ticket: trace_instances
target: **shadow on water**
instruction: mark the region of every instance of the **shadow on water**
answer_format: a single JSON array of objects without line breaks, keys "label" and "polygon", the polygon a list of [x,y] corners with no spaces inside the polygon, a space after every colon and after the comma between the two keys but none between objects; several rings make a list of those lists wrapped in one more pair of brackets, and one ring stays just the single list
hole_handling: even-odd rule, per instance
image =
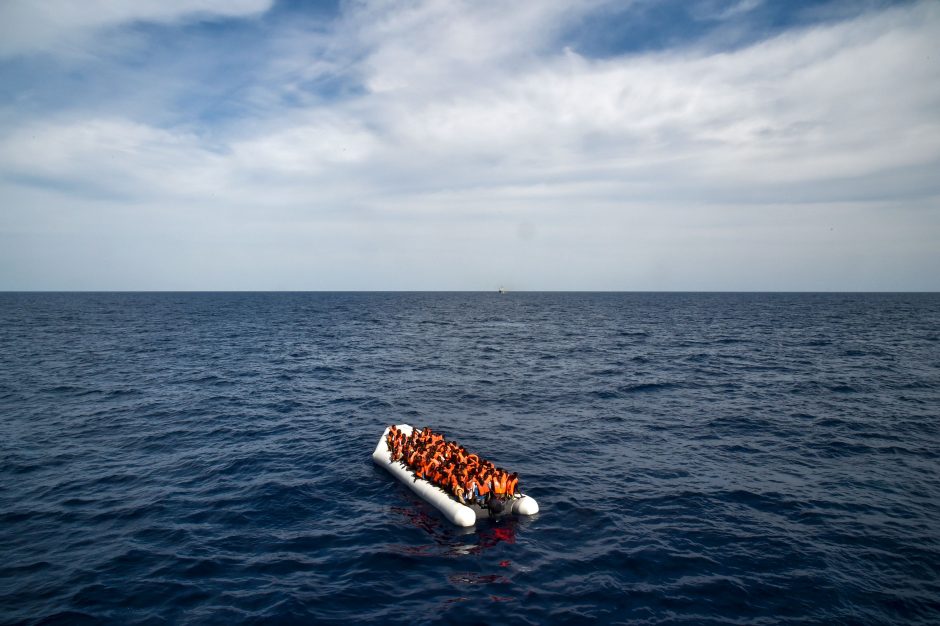
[{"label": "shadow on water", "polygon": [[503,518],[497,521],[481,520],[476,526],[465,528],[454,526],[441,517],[439,513],[426,510],[426,505],[417,502],[411,507],[392,506],[389,510],[412,527],[419,529],[430,539],[430,543],[413,543],[397,545],[392,549],[412,555],[427,555],[457,557],[471,555],[478,555],[502,543],[510,545],[515,543],[517,528],[522,522],[512,517]]}]

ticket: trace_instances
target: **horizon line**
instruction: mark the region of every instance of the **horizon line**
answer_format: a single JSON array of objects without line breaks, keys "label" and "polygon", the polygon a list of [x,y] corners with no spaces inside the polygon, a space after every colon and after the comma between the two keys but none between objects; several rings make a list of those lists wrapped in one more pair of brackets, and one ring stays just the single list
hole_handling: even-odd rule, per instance
[{"label": "horizon line", "polygon": [[589,294],[599,293],[664,294],[670,293],[681,294],[866,294],[940,294],[940,290],[712,290],[708,289],[672,290],[626,290],[608,289],[592,290],[536,289],[532,290],[520,289],[501,292],[497,289],[489,290],[451,289],[311,289],[288,289],[284,290],[270,289],[27,289],[23,290],[0,290],[0,294],[83,294],[140,294],[151,293],[155,294],[196,293],[204,294],[215,293],[219,294],[250,293],[378,293],[474,293],[485,294],[490,293],[503,295],[516,294],[554,293]]}]

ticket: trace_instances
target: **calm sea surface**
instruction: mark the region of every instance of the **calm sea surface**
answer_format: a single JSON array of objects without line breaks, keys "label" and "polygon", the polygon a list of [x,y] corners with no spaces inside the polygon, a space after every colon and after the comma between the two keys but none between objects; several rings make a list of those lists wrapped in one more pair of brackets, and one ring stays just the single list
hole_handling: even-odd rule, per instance
[{"label": "calm sea surface", "polygon": [[[940,623],[940,295],[926,294],[223,293],[67,294],[0,294],[0,622],[84,624],[377,623],[922,623]],[[543,511],[532,518],[458,530],[369,459],[385,424],[429,425],[519,474]]]}]

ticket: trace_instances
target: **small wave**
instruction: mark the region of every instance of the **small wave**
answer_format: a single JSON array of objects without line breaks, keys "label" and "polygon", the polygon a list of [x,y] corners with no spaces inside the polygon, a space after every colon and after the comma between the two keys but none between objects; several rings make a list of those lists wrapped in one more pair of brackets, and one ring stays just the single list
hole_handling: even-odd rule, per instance
[{"label": "small wave", "polygon": [[859,389],[851,385],[842,383],[844,384],[835,384],[828,387],[829,390],[836,393],[858,393]]},{"label": "small wave", "polygon": [[236,381],[229,380],[213,374],[209,374],[200,377],[187,379],[182,382],[186,383],[200,385],[204,385],[216,387],[221,387],[234,386]]},{"label": "small wave", "polygon": [[306,373],[313,374],[320,374],[330,376],[341,374],[349,374],[354,370],[349,366],[337,366],[319,365],[305,370]]},{"label": "small wave", "polygon": [[915,380],[899,385],[899,389],[914,390],[918,390],[935,389],[940,387],[940,383],[923,380]]},{"label": "small wave", "polygon": [[611,368],[605,368],[601,369],[596,369],[589,372],[589,375],[593,377],[604,377],[617,376],[623,373],[621,369]]},{"label": "small wave", "polygon": [[647,393],[670,390],[675,388],[678,386],[673,383],[637,383],[618,387],[617,391],[621,393],[631,394],[634,393]]},{"label": "small wave", "polygon": [[646,338],[650,337],[650,333],[647,331],[630,331],[622,330],[617,333],[617,336],[623,337],[627,337]]},{"label": "small wave", "polygon": [[57,385],[52,387],[43,389],[42,392],[47,393],[63,395],[72,395],[78,397],[82,397],[92,395],[103,395],[106,391],[99,389],[91,389],[74,385]]},{"label": "small wave", "polygon": [[363,410],[386,409],[390,409],[394,408],[394,405],[386,400],[378,398],[371,398],[360,404],[359,408]]},{"label": "small wave", "polygon": [[36,626],[56,626],[61,625],[66,626],[93,626],[97,626],[103,623],[102,618],[86,613],[72,610],[68,610],[55,613],[42,617],[35,622]]},{"label": "small wave", "polygon": [[[7,367],[1,368],[0,541],[3,546],[4,621],[15,623],[357,623],[781,623],[934,623],[940,611],[931,593],[937,577],[936,505],[940,489],[934,475],[940,453],[936,343],[940,298],[880,295],[517,294],[507,299],[441,294],[148,294],[0,295],[0,317]],[[369,459],[383,425],[392,421],[431,425],[518,472],[543,511],[532,519],[456,528]],[[69,306],[77,312],[65,330],[54,321]]]},{"label": "small wave", "polygon": [[4,464],[5,470],[15,475],[31,473],[44,468],[46,466],[47,462],[38,459],[34,462],[24,461],[6,461]]},{"label": "small wave", "polygon": [[144,395],[141,390],[134,388],[130,388],[126,389],[122,389],[112,390],[106,393],[105,397],[108,399],[115,399],[129,397],[135,397]]}]

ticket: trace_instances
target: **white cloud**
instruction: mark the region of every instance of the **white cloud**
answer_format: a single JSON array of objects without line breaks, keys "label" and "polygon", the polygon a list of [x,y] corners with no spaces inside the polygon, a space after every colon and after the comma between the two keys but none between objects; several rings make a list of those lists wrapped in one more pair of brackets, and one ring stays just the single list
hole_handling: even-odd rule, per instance
[{"label": "white cloud", "polygon": [[452,88],[456,79],[471,91],[489,83],[491,78],[531,66],[569,19],[576,19],[600,3],[596,0],[575,5],[561,0],[547,0],[537,3],[509,3],[430,0],[426,2],[392,4],[394,11],[385,6],[378,12],[367,5],[363,12],[355,14],[347,23],[347,32],[371,52],[364,64],[367,86],[375,93],[406,91],[414,95],[432,95]]},{"label": "white cloud", "polygon": [[208,197],[223,181],[219,172],[224,166],[220,157],[202,147],[195,136],[177,133],[119,119],[91,119],[67,123],[38,123],[21,128],[9,135],[0,146],[0,167],[9,176],[62,183],[70,192],[95,196],[144,197],[149,195],[198,196]]},{"label": "white cloud", "polygon": [[[937,159],[940,148],[936,111],[939,104],[937,65],[918,61],[929,57],[938,25],[937,11],[929,6],[917,11],[865,18],[851,23],[789,35],[731,53],[702,55],[684,53],[590,61],[572,53],[556,54],[534,66],[488,67],[490,77],[484,85],[464,84],[464,74],[438,75],[432,86],[438,95],[428,98],[424,89],[374,97],[378,107],[400,113],[386,124],[386,131],[418,153],[457,154],[469,158],[466,163],[497,162],[502,171],[507,159],[519,163],[519,175],[531,174],[535,168],[576,173],[592,168],[629,175],[652,164],[685,162],[671,174],[674,178],[734,176],[740,182],[785,182],[856,176]],[[387,69],[373,57],[370,84],[393,84],[401,66],[413,67],[408,58],[398,57]],[[414,58],[438,59],[437,49],[430,47]]]},{"label": "white cloud", "polygon": [[[198,136],[120,119],[42,120],[8,135],[2,148],[10,167],[51,176],[88,177],[96,166],[108,171],[116,160],[127,174],[172,181],[167,190],[189,190],[199,185],[180,185],[171,171],[225,170],[234,178],[253,170],[288,182],[333,173],[353,178],[358,189],[386,178],[374,168],[389,167],[421,189],[478,184],[487,177],[513,184],[540,180],[542,172],[568,179],[658,180],[662,176],[708,186],[709,182],[784,183],[863,176],[940,159],[940,71],[935,64],[917,61],[931,55],[940,12],[928,5],[782,37],[731,53],[697,54],[693,51],[594,61],[566,49],[535,60],[526,54],[533,44],[518,42],[547,16],[518,15],[501,29],[517,36],[513,53],[462,52],[449,47],[450,34],[437,31],[438,23],[462,23],[450,3],[431,3],[434,18],[396,17],[395,23],[409,24],[408,52],[401,46],[402,25],[374,27],[373,53],[362,61],[366,83],[383,87],[345,102],[298,110],[274,109],[266,120],[211,150]],[[473,64],[488,80],[469,84],[464,73],[450,71],[454,57]],[[460,26],[472,32],[456,39],[469,42],[474,28],[486,39],[490,22],[476,14]],[[390,28],[394,36],[387,46],[383,37]]]},{"label": "white cloud", "polygon": [[[145,237],[155,237],[189,260],[208,242],[221,260],[205,282],[182,287],[238,288],[237,279],[224,278],[224,259],[259,281],[242,287],[265,288],[264,278],[277,275],[276,288],[490,288],[489,280],[520,288],[814,288],[939,288],[922,268],[940,260],[930,247],[938,234],[940,151],[940,64],[931,61],[940,27],[940,7],[926,2],[794,32],[727,53],[694,48],[595,60],[554,45],[554,33],[579,16],[564,2],[521,4],[434,2],[362,6],[330,30],[306,41],[301,33],[287,33],[266,79],[250,86],[253,118],[209,132],[90,112],[22,120],[0,134],[0,193],[50,216],[50,181],[60,181],[71,207],[82,197],[139,211],[140,222],[123,223],[121,239],[146,249]],[[363,91],[332,101],[305,96],[305,81],[338,74],[363,83]],[[873,274],[852,274],[866,265],[865,254],[892,260]],[[7,232],[29,230],[29,210],[7,219]],[[246,249],[265,257],[264,272],[244,265]],[[24,188],[38,179],[47,187],[40,200]],[[69,227],[81,235],[99,221],[77,221]]]},{"label": "white cloud", "polygon": [[92,37],[97,30],[136,21],[171,22],[189,17],[208,16],[235,17],[262,13],[270,7],[272,0],[87,0],[79,2],[71,0],[5,0],[0,5],[0,57],[21,54],[63,49]]}]

